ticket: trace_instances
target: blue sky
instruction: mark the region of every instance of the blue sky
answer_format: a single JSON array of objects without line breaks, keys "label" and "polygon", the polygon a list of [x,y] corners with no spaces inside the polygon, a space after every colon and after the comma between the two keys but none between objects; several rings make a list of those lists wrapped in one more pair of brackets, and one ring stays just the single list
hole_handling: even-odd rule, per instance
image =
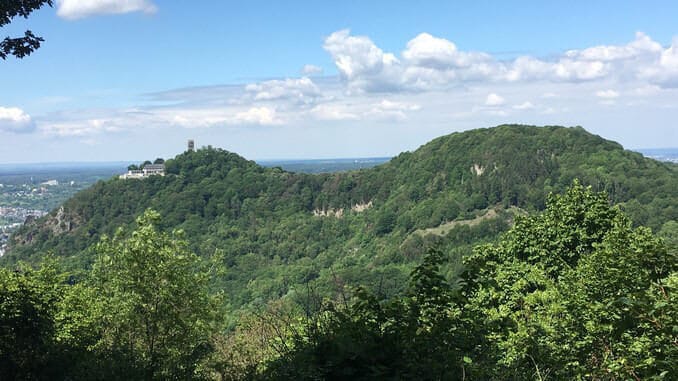
[{"label": "blue sky", "polygon": [[251,159],[265,159],[387,156],[414,149],[434,137],[456,131],[507,123],[578,125],[629,148],[678,147],[678,31],[676,2],[569,1],[565,2],[521,1],[452,2],[448,1],[257,1],[61,0],[26,19],[17,20],[0,30],[5,35],[18,35],[28,28],[47,39],[42,48],[26,59],[0,61],[0,163],[21,162],[135,160],[174,155],[184,149],[186,139],[229,149]]}]

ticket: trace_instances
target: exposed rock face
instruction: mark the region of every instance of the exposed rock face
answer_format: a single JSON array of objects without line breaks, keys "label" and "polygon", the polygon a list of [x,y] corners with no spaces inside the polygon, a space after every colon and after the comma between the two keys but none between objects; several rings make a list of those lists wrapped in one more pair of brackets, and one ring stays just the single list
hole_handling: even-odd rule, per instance
[{"label": "exposed rock face", "polygon": [[48,220],[48,226],[54,235],[58,235],[63,234],[69,232],[75,228],[76,224],[66,215],[63,205],[58,210],[56,214],[52,219]]},{"label": "exposed rock face", "polygon": [[81,222],[77,215],[69,213],[62,206],[54,213],[50,213],[42,219],[32,218],[27,218],[24,224],[24,234],[16,233],[12,240],[14,244],[23,245],[30,245],[33,241],[34,237],[38,236],[40,231],[48,231],[50,235],[56,236],[68,233],[74,230]]},{"label": "exposed rock face", "polygon": [[366,203],[356,204],[351,207],[351,210],[359,213],[372,207],[372,201],[370,201]]},{"label": "exposed rock face", "polygon": [[482,166],[476,163],[471,168],[471,172],[478,176],[481,176],[485,170],[486,169]]},{"label": "exposed rock face", "polygon": [[333,209],[331,208],[326,210],[316,209],[313,211],[313,215],[319,217],[331,217],[342,218],[344,213],[344,209]]},{"label": "exposed rock face", "polygon": [[[329,208],[331,209],[316,209],[312,212],[314,216],[319,217],[331,217],[342,218],[344,214],[345,210],[342,208],[335,209]],[[370,202],[356,204],[351,206],[350,210],[354,212],[359,213],[364,211],[372,207],[372,201],[368,201]]]}]

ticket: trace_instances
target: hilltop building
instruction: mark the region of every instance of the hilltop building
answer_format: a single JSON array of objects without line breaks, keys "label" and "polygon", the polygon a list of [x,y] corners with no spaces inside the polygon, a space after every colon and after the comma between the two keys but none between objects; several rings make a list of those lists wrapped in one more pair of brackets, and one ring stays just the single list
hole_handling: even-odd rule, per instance
[{"label": "hilltop building", "polygon": [[191,140],[188,140],[188,148],[187,146],[188,151],[193,152],[195,149],[195,143],[193,139],[189,139]]},{"label": "hilltop building", "polygon": [[138,170],[130,170],[125,174],[120,175],[119,178],[124,179],[142,179],[151,176],[156,175],[165,176],[165,168],[164,164],[146,164],[142,169]]}]

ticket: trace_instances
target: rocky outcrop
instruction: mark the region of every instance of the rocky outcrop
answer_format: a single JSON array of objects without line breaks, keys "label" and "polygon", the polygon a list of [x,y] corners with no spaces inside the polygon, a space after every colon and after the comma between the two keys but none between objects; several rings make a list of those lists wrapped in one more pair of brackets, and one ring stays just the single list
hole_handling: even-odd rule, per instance
[{"label": "rocky outcrop", "polygon": [[[331,217],[342,218],[346,210],[342,208],[335,209],[331,208],[327,209],[321,209],[317,208],[312,212],[314,216],[319,217]],[[372,201],[366,203],[365,202],[357,204],[352,205],[350,209],[351,211],[356,213],[360,213],[372,207]]]}]

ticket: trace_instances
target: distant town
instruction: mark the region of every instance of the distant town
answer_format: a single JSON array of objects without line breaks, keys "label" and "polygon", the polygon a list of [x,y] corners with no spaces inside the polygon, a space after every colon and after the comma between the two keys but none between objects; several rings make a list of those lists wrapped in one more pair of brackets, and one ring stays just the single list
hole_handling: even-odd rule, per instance
[{"label": "distant town", "polygon": [[42,210],[28,209],[20,207],[8,207],[0,206],[0,256],[4,255],[9,237],[12,232],[17,229],[30,217],[38,218],[47,214],[47,212]]}]

